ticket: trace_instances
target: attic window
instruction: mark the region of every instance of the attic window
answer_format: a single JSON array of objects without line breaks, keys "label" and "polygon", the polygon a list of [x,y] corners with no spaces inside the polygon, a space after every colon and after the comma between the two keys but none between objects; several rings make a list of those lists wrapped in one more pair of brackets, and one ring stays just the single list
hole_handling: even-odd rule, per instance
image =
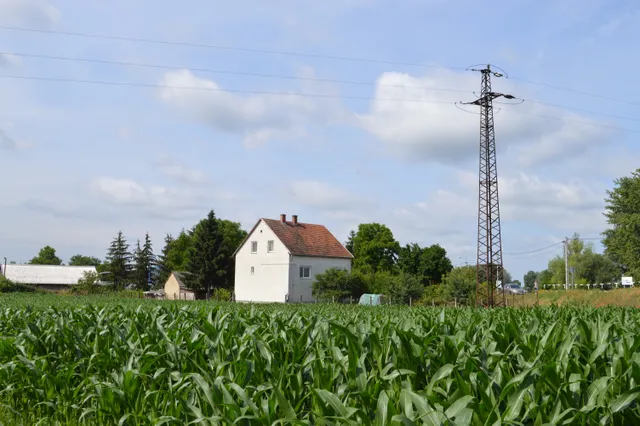
[{"label": "attic window", "polygon": [[258,246],[258,242],[256,241],[252,241],[251,244],[251,253],[257,253]]},{"label": "attic window", "polygon": [[269,252],[269,253],[274,251],[274,240],[269,240],[267,243],[267,252]]}]

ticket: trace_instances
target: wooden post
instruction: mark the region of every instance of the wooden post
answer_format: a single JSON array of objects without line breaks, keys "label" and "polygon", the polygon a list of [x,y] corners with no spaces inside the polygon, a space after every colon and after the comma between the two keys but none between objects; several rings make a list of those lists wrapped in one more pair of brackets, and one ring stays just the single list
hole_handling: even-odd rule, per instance
[{"label": "wooden post", "polygon": [[410,295],[409,302],[409,306],[412,306],[412,299]]},{"label": "wooden post", "polygon": [[457,307],[457,297],[454,297],[454,307],[458,308]]}]

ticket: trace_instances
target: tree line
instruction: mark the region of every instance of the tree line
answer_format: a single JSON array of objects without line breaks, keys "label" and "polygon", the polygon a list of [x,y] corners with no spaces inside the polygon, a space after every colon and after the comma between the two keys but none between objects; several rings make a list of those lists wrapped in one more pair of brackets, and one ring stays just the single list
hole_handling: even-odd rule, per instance
[{"label": "tree line", "polygon": [[[474,303],[476,276],[476,266],[454,267],[444,248],[437,244],[422,247],[414,242],[401,246],[387,226],[379,223],[359,224],[357,230],[351,231],[345,246],[354,256],[351,272],[334,268],[316,276],[313,286],[313,294],[321,301],[353,301],[365,293],[382,294],[386,295],[392,303],[412,303],[426,300],[442,302],[456,299],[462,303]],[[511,275],[505,269],[502,281],[511,282]]]},{"label": "tree line", "polygon": [[[139,290],[148,290],[162,287],[172,271],[187,272],[186,277],[189,287],[198,292],[208,293],[215,289],[233,290],[235,265],[233,253],[247,235],[239,223],[217,218],[212,209],[207,216],[190,229],[181,231],[176,238],[168,233],[164,239],[164,246],[160,254],[155,254],[150,236],[146,233],[142,242],[138,239],[132,247],[120,230],[107,248],[105,260],[79,254],[72,256],[67,263],[71,266],[95,266],[99,274],[82,283],[90,287],[99,280],[108,282],[117,290],[132,287]],[[56,254],[56,250],[50,246],[44,246],[28,264],[63,265],[62,260]]]},{"label": "tree line", "polygon": [[[576,232],[567,244],[569,275],[569,283],[582,284],[607,284],[619,281],[622,276],[631,276],[636,281],[640,281],[640,168],[629,175],[615,180],[613,189],[607,191],[604,214],[607,219],[608,228],[602,234],[602,242],[605,249],[603,254],[595,253],[593,244],[584,242]],[[547,268],[542,271],[528,271],[524,278],[525,286],[533,287],[535,280],[541,286],[552,284],[566,284],[564,256],[559,255],[549,260]]]}]

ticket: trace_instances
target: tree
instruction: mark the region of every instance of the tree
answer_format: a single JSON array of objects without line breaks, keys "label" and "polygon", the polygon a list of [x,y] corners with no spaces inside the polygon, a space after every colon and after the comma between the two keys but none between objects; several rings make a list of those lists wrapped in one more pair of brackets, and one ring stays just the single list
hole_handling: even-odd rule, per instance
[{"label": "tree", "polygon": [[126,283],[126,280],[129,279],[131,268],[130,264],[131,258],[131,254],[129,251],[129,247],[123,234],[120,230],[112,242],[107,252],[107,256],[106,260],[108,264],[108,271],[111,279],[116,289],[123,289]]},{"label": "tree", "polygon": [[607,192],[606,204],[604,213],[610,228],[603,233],[604,237],[603,243],[605,247],[605,252],[613,262],[619,264],[624,272],[635,277],[640,277],[640,168],[628,175],[614,181],[614,188]]},{"label": "tree", "polygon": [[583,279],[585,283],[592,284],[610,283],[613,282],[620,277],[622,272],[620,267],[607,256],[589,251],[582,256],[576,270],[578,276]]},{"label": "tree", "polygon": [[47,245],[41,249],[36,257],[32,258],[29,262],[29,264],[48,265],[62,265],[62,261],[56,254],[56,250],[52,247]]},{"label": "tree", "polygon": [[377,223],[370,223],[368,224],[360,224],[357,231],[352,239],[352,253],[355,258],[353,263],[355,268],[364,272],[373,273],[381,271],[385,271],[389,272],[395,270],[395,265],[400,247],[393,234],[387,226]]},{"label": "tree", "polygon": [[192,238],[192,245],[189,250],[189,255],[187,263],[187,270],[190,274],[188,279],[191,287],[197,291],[205,291],[208,295],[212,288],[224,288],[226,281],[226,269],[228,265],[228,261],[227,254],[229,250],[225,245],[224,236],[222,230],[213,210],[211,210],[206,219],[201,220],[196,226],[193,231]]},{"label": "tree", "polygon": [[102,264],[101,260],[95,257],[80,255],[82,254],[76,254],[70,258],[69,262],[69,266],[94,266],[96,267]]},{"label": "tree", "polygon": [[408,304],[419,299],[424,292],[424,287],[420,276],[405,273],[401,273],[398,275],[393,277],[390,283],[387,293],[392,303],[401,304]]},{"label": "tree", "polygon": [[524,275],[523,279],[524,283],[524,287],[529,290],[532,290],[534,287],[534,285],[538,275],[536,272],[530,270]]},{"label": "tree", "polygon": [[353,246],[353,242],[356,235],[356,232],[353,230],[351,230],[348,236],[348,238],[346,242],[345,243],[345,247],[349,252],[353,254],[354,247]]},{"label": "tree", "polygon": [[342,301],[352,298],[359,298],[366,290],[362,275],[356,272],[352,272],[337,268],[331,268],[320,274],[316,275],[312,287],[313,295],[322,301]]},{"label": "tree", "polygon": [[465,303],[470,305],[475,302],[476,276],[476,266],[472,265],[453,268],[444,278],[444,283],[451,298],[455,298],[461,303]]},{"label": "tree", "polygon": [[510,273],[505,269],[503,269],[502,275],[503,273],[502,283],[506,284],[509,283],[513,283],[513,279]]},{"label": "tree", "polygon": [[444,275],[450,271],[453,267],[451,262],[446,255],[446,250],[437,244],[424,248],[415,243],[409,244],[399,249],[397,264],[399,270],[405,273],[415,275],[419,277],[423,285],[428,285],[441,283]]},{"label": "tree", "polygon": [[218,224],[223,235],[223,245],[225,249],[224,255],[227,259],[224,277],[225,281],[224,288],[229,289],[233,289],[234,285],[235,269],[235,259],[233,255],[235,251],[245,239],[247,235],[246,231],[242,229],[240,223],[227,220],[220,219]]},{"label": "tree", "polygon": [[154,286],[154,274],[153,270],[155,263],[155,257],[153,253],[151,241],[148,233],[146,233],[143,247],[140,246],[140,242],[138,239],[134,253],[134,281],[136,288],[147,291],[150,286]]},{"label": "tree", "polygon": [[187,271],[187,266],[189,255],[189,250],[192,245],[192,237],[193,229],[187,231],[183,229],[175,240],[171,234],[165,235],[165,245],[158,259],[158,266],[157,285],[162,286],[167,280],[172,271],[177,271],[182,272]]}]

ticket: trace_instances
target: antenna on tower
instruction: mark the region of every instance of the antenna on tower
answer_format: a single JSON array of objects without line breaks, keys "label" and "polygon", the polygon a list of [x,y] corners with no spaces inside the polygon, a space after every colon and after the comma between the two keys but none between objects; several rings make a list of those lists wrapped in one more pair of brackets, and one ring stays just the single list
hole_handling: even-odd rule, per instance
[{"label": "antenna on tower", "polygon": [[493,105],[493,100],[502,97],[506,99],[516,99],[513,95],[495,92],[491,88],[491,77],[507,77],[506,72],[498,67],[489,65],[476,65],[466,69],[481,73],[481,93],[477,100],[470,102],[462,102],[462,104],[480,106],[480,134],[479,179],[478,226],[476,274],[476,306],[489,307],[505,306],[505,298],[503,278],[503,267],[497,166]]}]

